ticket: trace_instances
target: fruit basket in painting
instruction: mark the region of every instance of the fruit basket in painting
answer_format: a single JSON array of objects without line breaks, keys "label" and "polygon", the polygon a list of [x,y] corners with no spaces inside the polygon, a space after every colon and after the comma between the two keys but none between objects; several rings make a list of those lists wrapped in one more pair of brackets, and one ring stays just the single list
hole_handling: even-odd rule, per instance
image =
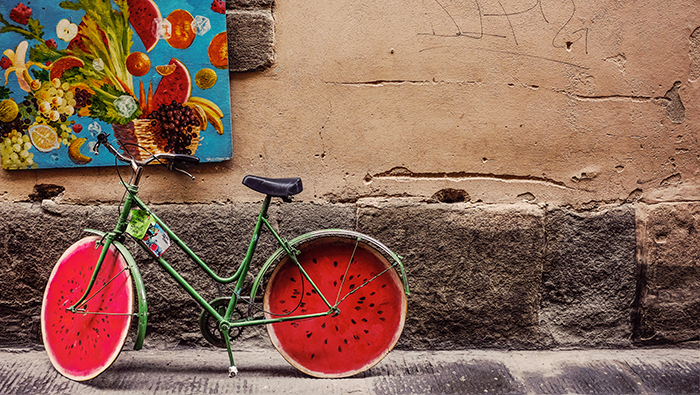
[{"label": "fruit basket in painting", "polygon": [[108,158],[94,156],[89,149],[96,141],[96,135],[101,131],[112,133],[135,158],[142,159],[153,153],[180,153],[200,156],[203,162],[229,159],[232,155],[230,125],[227,40],[224,1],[196,2],[185,0],[35,0],[26,3],[10,1],[0,3],[0,46],[5,49],[0,60],[4,85],[0,84],[0,155],[4,169],[15,169],[111,165]]}]

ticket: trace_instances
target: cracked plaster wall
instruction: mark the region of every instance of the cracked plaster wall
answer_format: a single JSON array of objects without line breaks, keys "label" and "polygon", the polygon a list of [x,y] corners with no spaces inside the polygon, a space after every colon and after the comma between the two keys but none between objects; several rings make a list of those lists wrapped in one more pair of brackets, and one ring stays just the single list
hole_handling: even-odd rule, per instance
[{"label": "cracked plaster wall", "polygon": [[[310,1],[230,0],[228,6],[232,71],[257,70],[231,73],[234,155],[231,161],[194,167],[196,184],[160,169],[152,170],[144,197],[155,202],[244,202],[259,199],[239,184],[247,173],[274,176],[302,175],[306,187],[299,200],[321,202],[351,202],[371,196],[407,196],[427,198],[446,187],[465,191],[474,202],[508,203],[522,200],[584,208],[631,199],[649,203],[696,200],[700,155],[697,132],[700,65],[699,10],[691,0],[673,0],[668,2],[607,0],[603,1],[521,2],[418,0],[407,2],[366,2],[346,0],[329,3]],[[0,200],[25,201],[36,184],[57,184],[65,187],[64,199],[71,203],[115,202],[121,195],[110,168],[27,172],[0,172]]]}]

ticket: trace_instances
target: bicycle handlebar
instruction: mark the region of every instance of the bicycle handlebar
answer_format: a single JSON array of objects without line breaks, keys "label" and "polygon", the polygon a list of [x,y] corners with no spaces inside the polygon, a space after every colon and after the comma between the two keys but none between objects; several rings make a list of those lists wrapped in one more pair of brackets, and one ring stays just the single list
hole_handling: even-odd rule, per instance
[{"label": "bicycle handlebar", "polygon": [[169,169],[184,173],[194,180],[194,177],[188,173],[180,169],[172,167],[175,162],[182,162],[199,163],[200,159],[195,156],[183,154],[169,153],[163,153],[151,154],[151,156],[145,160],[137,160],[132,157],[120,153],[108,140],[108,134],[101,132],[97,135],[97,142],[92,150],[97,156],[99,153],[99,146],[102,145],[113,155],[120,161],[130,164],[133,170],[137,171],[151,162],[156,161],[167,160]]}]

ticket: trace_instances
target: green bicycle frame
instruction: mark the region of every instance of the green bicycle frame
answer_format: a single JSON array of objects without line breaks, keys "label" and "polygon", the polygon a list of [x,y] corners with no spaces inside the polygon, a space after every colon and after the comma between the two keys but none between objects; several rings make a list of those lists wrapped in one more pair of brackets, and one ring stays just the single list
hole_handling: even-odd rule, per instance
[{"label": "green bicycle frame", "polygon": [[[80,308],[85,304],[92,289],[109,247],[114,244],[129,264],[136,284],[139,307],[139,326],[134,349],[140,349],[145,335],[147,310],[143,283],[134,260],[122,244],[132,208],[136,208],[146,211],[176,245],[211,278],[221,284],[236,283],[227,308],[223,316],[188,283],[163,257],[154,258],[198,304],[216,319],[225,342],[231,364],[235,367],[230,345],[229,332],[231,328],[298,320],[340,314],[337,304],[332,305],[304,269],[297,259],[298,251],[294,249],[293,244],[281,238],[267,219],[271,196],[266,196],[257,218],[252,237],[245,256],[235,273],[228,277],[219,276],[182,241],[161,219],[156,216],[138,196],[138,177],[134,184],[124,184],[127,191],[117,223],[113,231],[105,233],[89,230],[102,236],[98,244],[104,246],[89,283],[82,297],[72,306],[67,308],[67,311],[79,314],[86,311]],[[243,287],[263,227],[269,231],[283,250],[278,252],[286,255],[296,264],[303,276],[322,299],[329,310],[316,313],[282,317],[253,319],[250,315],[231,321]],[[255,298],[262,281],[262,276],[272,262],[268,260],[254,282],[250,297],[251,303]],[[398,266],[406,294],[410,294],[400,257],[388,251],[395,263],[392,267]],[[144,250],[151,254],[144,244],[139,243]]]}]

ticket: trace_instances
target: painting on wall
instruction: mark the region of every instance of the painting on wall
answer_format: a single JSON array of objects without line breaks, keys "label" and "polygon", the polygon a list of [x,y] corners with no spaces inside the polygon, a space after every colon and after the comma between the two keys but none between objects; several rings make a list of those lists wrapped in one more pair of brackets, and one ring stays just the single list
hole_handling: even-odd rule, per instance
[{"label": "painting on wall", "polygon": [[112,155],[94,155],[92,151],[100,130],[124,144],[122,148],[137,159],[143,159],[152,153],[169,152],[197,155],[203,163],[225,160],[232,157],[232,142],[225,7],[225,1],[175,0],[3,0],[0,6],[0,149],[3,168],[7,170],[57,168],[114,165]]}]

